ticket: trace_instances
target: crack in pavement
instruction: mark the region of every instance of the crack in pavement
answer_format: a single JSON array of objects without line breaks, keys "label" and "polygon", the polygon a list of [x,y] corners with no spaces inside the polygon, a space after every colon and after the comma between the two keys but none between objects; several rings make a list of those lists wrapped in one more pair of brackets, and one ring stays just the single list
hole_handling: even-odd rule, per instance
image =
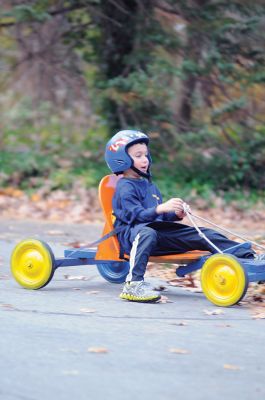
[{"label": "crack in pavement", "polygon": [[29,313],[42,315],[61,316],[84,317],[93,317],[101,318],[120,319],[124,319],[147,320],[159,320],[182,321],[209,321],[213,322],[214,321],[245,321],[254,320],[251,317],[247,318],[236,318],[224,316],[219,316],[221,315],[216,316],[214,315],[215,318],[191,317],[184,317],[186,318],[180,317],[159,317],[133,316],[123,315],[115,316],[100,314],[95,313],[97,312],[87,312],[73,313],[61,312],[47,311],[33,310],[21,309],[10,307],[4,307],[4,305],[1,305],[3,311],[7,311],[25,313]]}]

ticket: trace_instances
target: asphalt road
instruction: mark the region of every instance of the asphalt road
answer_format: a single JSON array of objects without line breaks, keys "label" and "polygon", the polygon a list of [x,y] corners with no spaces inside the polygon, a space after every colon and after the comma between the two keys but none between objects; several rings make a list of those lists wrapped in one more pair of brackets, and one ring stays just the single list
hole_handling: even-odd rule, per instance
[{"label": "asphalt road", "polygon": [[[162,304],[141,304],[122,301],[118,297],[122,286],[108,283],[98,274],[96,266],[60,268],[56,271],[53,279],[45,289],[34,291],[22,289],[12,278],[9,271],[9,260],[12,249],[18,241],[27,237],[41,238],[49,242],[56,256],[61,256],[67,243],[77,240],[89,241],[97,238],[101,230],[99,225],[70,225],[29,222],[1,221],[0,238],[0,398],[4,400],[39,400],[102,399],[129,400],[137,398],[147,400],[161,400],[177,398],[204,400],[234,399],[247,400],[251,399],[260,400],[265,398],[265,359],[264,355],[265,329],[265,320],[253,320],[247,306],[237,306],[224,309],[218,308],[224,313],[210,316],[204,312],[216,310],[202,294],[188,292],[180,288],[168,287],[165,295],[173,302]],[[153,279],[154,284],[162,283]]]}]

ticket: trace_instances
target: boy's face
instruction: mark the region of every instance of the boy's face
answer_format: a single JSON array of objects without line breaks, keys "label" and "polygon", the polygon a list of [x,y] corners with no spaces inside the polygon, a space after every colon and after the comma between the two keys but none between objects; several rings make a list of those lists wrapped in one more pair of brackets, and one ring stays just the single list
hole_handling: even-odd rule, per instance
[{"label": "boy's face", "polygon": [[[145,173],[147,173],[148,168],[149,164],[148,155],[148,149],[146,144],[144,143],[138,143],[133,145],[128,148],[128,153],[132,159],[133,159],[135,168]],[[129,171],[134,172],[138,177],[140,176],[133,171],[131,170]]]}]

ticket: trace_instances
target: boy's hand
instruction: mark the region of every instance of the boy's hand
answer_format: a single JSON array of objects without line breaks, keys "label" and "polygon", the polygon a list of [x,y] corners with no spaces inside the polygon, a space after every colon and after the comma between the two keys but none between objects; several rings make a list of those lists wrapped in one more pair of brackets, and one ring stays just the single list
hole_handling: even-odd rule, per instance
[{"label": "boy's hand", "polygon": [[173,198],[157,206],[156,210],[157,214],[160,214],[168,212],[175,212],[176,214],[179,218],[183,218],[186,214],[183,209],[183,200],[179,198]]}]

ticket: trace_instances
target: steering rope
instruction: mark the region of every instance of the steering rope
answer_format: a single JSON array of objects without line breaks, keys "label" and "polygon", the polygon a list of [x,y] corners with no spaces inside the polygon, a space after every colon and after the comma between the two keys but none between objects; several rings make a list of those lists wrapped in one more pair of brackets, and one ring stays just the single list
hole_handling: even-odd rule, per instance
[{"label": "steering rope", "polygon": [[195,218],[207,223],[225,232],[235,236],[241,239],[250,243],[255,246],[264,250],[265,250],[265,246],[262,245],[245,237],[227,229],[220,226],[216,224],[211,221],[204,218],[193,213],[190,208],[186,203],[183,203],[183,209],[191,223],[197,231],[199,235],[205,239],[208,243],[220,253],[223,253],[220,249],[211,242],[203,233],[197,225],[193,218]]}]

